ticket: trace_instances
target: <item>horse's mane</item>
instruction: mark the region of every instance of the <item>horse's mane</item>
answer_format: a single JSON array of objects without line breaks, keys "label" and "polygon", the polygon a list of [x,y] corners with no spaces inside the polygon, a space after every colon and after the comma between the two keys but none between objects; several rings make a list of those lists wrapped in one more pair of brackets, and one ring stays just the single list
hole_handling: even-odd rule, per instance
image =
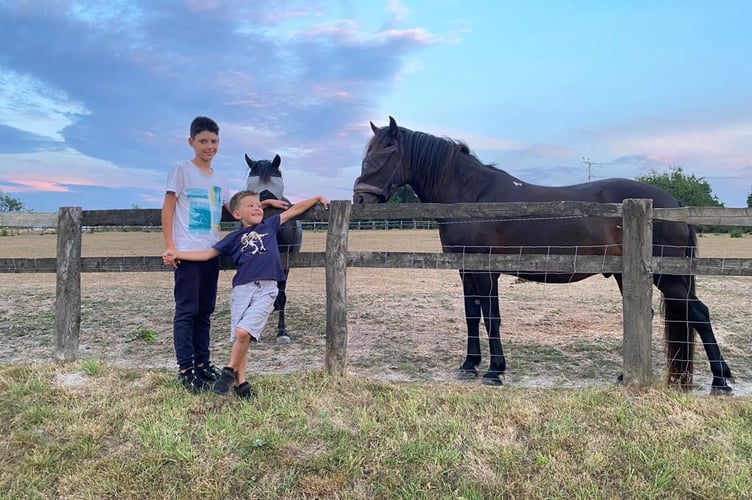
[{"label": "horse's mane", "polygon": [[404,160],[414,168],[420,167],[421,171],[421,176],[429,190],[433,190],[434,186],[441,185],[451,165],[457,164],[459,166],[469,164],[477,165],[496,170],[492,165],[485,165],[472,153],[466,143],[446,137],[439,137],[423,132],[406,129],[399,127],[402,137]]}]

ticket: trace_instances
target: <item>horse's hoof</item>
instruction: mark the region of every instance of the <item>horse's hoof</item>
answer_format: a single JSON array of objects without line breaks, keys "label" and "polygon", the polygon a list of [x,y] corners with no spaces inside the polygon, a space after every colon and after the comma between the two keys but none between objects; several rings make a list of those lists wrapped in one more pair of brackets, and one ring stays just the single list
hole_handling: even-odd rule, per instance
[{"label": "horse's hoof", "polygon": [[712,383],[710,393],[712,395],[730,395],[733,393],[733,389],[727,384],[725,379],[720,377],[715,377]]},{"label": "horse's hoof", "polygon": [[497,386],[501,386],[504,384],[499,376],[484,376],[481,381],[482,385]]},{"label": "horse's hoof", "polygon": [[459,369],[456,374],[456,380],[473,380],[478,377],[479,374],[477,370],[469,369]]},{"label": "horse's hoof", "polygon": [[710,394],[710,395],[717,396],[729,396],[733,394],[733,390],[730,386],[726,386],[724,387],[711,387]]},{"label": "horse's hoof", "polygon": [[280,345],[286,345],[291,343],[291,339],[289,336],[285,335],[278,335],[276,338],[276,343]]}]

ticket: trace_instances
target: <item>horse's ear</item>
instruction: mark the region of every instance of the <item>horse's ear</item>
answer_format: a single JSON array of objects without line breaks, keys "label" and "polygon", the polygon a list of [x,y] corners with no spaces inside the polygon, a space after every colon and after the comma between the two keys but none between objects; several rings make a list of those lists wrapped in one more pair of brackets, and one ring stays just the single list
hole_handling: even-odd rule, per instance
[{"label": "horse's ear", "polygon": [[369,121],[372,130],[374,134],[377,134],[379,129],[374,124],[371,120],[370,123]]},{"label": "horse's ear", "polygon": [[245,155],[245,160],[249,168],[251,168],[254,162],[246,153]]},{"label": "horse's ear", "polygon": [[389,119],[389,124],[390,130],[393,136],[396,137],[398,136],[398,127],[396,122],[394,118],[390,116]]},{"label": "horse's ear", "polygon": [[277,154],[275,154],[275,156],[272,162],[272,165],[277,168],[279,167],[281,163],[281,159],[279,155]]}]

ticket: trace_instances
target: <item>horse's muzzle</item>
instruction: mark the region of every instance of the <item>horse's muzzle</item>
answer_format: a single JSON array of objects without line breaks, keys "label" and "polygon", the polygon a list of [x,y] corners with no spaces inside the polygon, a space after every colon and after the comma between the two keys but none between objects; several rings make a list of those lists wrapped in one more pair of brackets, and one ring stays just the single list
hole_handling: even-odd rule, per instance
[{"label": "horse's muzzle", "polygon": [[353,204],[369,204],[384,203],[385,201],[383,198],[375,194],[367,192],[356,192],[353,196]]}]

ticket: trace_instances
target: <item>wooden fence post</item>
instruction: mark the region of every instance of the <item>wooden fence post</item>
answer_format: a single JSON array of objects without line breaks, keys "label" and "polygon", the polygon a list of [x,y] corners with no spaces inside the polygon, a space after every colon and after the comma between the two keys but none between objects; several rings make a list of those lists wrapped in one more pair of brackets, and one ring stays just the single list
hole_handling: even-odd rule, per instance
[{"label": "wooden fence post", "polygon": [[56,295],[55,318],[56,343],[54,356],[57,362],[66,362],[75,361],[78,355],[81,312],[81,289],[80,284],[83,211],[81,207],[60,207],[58,214],[57,243],[56,276]]},{"label": "wooden fence post", "polygon": [[328,374],[344,376],[346,372],[347,348],[348,343],[346,278],[348,251],[348,232],[351,207],[351,202],[347,200],[335,200],[330,203],[328,229],[326,239],[325,262],[326,292],[326,346],[325,365]]},{"label": "wooden fence post", "polygon": [[653,276],[651,266],[653,246],[652,215],[652,199],[624,199],[623,204],[623,322],[623,361],[624,381],[626,385],[646,386],[652,383],[652,298]]}]

